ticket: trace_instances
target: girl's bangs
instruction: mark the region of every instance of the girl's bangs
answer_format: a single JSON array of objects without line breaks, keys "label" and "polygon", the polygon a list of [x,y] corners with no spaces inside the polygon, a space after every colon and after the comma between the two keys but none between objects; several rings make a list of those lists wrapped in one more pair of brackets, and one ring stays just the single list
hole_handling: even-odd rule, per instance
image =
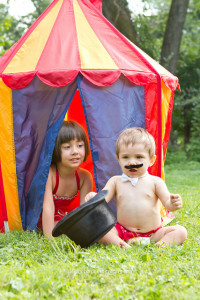
[{"label": "girl's bangs", "polygon": [[60,144],[68,142],[72,140],[78,139],[76,140],[80,141],[84,140],[84,137],[82,132],[80,131],[82,130],[77,130],[77,127],[76,129],[74,128],[70,128],[69,126],[68,130],[63,130],[63,133],[61,135]]}]

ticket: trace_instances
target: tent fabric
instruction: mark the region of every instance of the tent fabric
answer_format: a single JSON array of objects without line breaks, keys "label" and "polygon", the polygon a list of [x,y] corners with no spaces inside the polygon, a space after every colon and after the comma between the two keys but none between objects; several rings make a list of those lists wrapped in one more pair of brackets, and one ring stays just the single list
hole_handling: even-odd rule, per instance
[{"label": "tent fabric", "polygon": [[[43,83],[35,79],[29,87],[19,91],[15,90],[14,102],[28,106],[25,110],[29,116],[21,118],[27,121],[23,126],[24,130],[19,128],[15,131],[16,143],[17,144],[16,153],[19,195],[23,227],[32,230],[36,227],[41,210],[45,187],[53,149],[48,145],[53,145],[59,129],[69,104],[66,107],[66,94],[61,94],[60,97],[65,98],[65,109],[58,121],[53,125],[48,123],[49,116],[52,111],[57,115],[55,105],[62,101],[60,101],[54,104],[55,94],[59,88],[46,87]],[[97,191],[103,188],[103,187],[112,174],[120,174],[120,169],[115,154],[115,143],[118,136],[123,129],[134,126],[139,126],[144,128],[145,124],[144,105],[144,87],[138,86],[134,86],[124,78],[119,80],[113,85],[106,87],[98,87],[79,77],[77,81],[87,122],[94,168]],[[71,89],[68,101],[71,101],[72,96],[76,88],[76,83],[71,86],[66,86]],[[41,118],[45,124],[43,133],[36,125]],[[113,112],[113,104],[117,107],[114,112],[114,118],[110,120],[110,116]],[[43,149],[34,149],[34,145],[43,145]],[[37,91],[37,101],[33,101],[32,96]],[[45,110],[38,113],[38,106]],[[35,171],[36,165],[40,165],[39,169]],[[16,141],[20,131],[20,140]],[[30,135],[30,128],[35,130]],[[26,161],[30,161],[30,166],[27,165]],[[27,141],[37,138],[37,141]],[[45,131],[46,126],[50,129]],[[20,97],[21,101],[16,101]],[[19,161],[21,156],[23,160]],[[91,102],[94,97],[95,101]],[[25,149],[24,142],[27,146]],[[45,137],[44,132],[47,132]],[[40,152],[40,157],[37,156]]]},{"label": "tent fabric", "polygon": [[[15,147],[16,167],[17,173],[19,202],[22,219],[23,228],[35,229],[37,224],[38,218],[40,214],[44,193],[45,186],[51,161],[51,158],[56,137],[65,115],[72,99],[77,88],[76,82],[73,82],[65,87],[59,88],[50,87],[45,85],[36,77],[29,86],[21,90],[14,90],[13,95],[13,111],[14,121]],[[22,104],[24,110],[19,110]],[[38,212],[37,207],[41,207]],[[30,225],[34,222],[34,226]],[[39,169],[36,168],[40,165]]]},{"label": "tent fabric", "polygon": [[[103,188],[110,177],[121,174],[121,170],[116,157],[116,151],[115,147],[116,141],[119,135],[124,129],[132,127],[140,127],[145,128],[144,94],[144,87],[131,84],[125,77],[120,77],[115,83],[110,86],[104,87],[98,87],[93,85],[84,78],[78,81],[78,85],[86,118],[90,141],[91,149],[93,160],[95,180],[97,191],[101,190]],[[116,207],[114,199],[109,204],[116,214]]]},{"label": "tent fabric", "polygon": [[[10,229],[22,229],[21,216],[20,214],[17,181],[16,168],[15,152],[14,135],[13,125],[12,102],[12,90],[5,85],[0,77],[0,140],[1,144],[0,151],[1,173],[2,179],[0,191],[0,196],[1,200],[0,203],[4,202],[3,206],[6,207],[7,212],[7,216],[3,217],[4,221],[8,216],[9,225]],[[3,209],[2,204],[0,209]]]},{"label": "tent fabric", "polygon": [[[94,189],[98,190],[102,188],[109,177],[121,173],[115,155],[115,143],[118,135],[123,129],[133,126],[139,126],[148,130],[155,138],[157,159],[155,163],[150,169],[150,173],[164,178],[164,162],[170,131],[174,94],[175,88],[179,87],[177,78],[171,74],[145,53],[128,40],[101,15],[101,0],[54,0],[44,12],[33,24],[24,35],[0,60],[0,160],[1,164],[0,175],[0,229],[3,229],[3,221],[8,219],[10,230],[21,229],[36,229],[37,222],[42,209],[43,196],[55,140],[61,124],[67,113],[67,118],[76,120],[86,129],[90,142],[91,155],[85,165],[92,173],[95,185]],[[167,221],[167,212],[162,210]]]},{"label": "tent fabric", "polygon": [[[89,141],[89,136],[87,128],[87,124],[83,108],[80,96],[79,90],[77,89],[69,108],[65,117],[65,120],[73,120],[79,123],[83,128],[85,130],[88,141]],[[93,189],[95,192],[97,191],[95,183],[94,172],[94,168],[91,151],[90,151],[89,155],[86,161],[82,163],[81,167],[86,169],[91,173],[93,180]]]},{"label": "tent fabric", "polygon": [[[84,78],[83,80],[79,80],[78,85],[86,117],[90,141],[91,149],[93,157],[94,166],[96,170],[95,174],[96,178],[96,185],[98,190],[102,189],[109,178],[114,174],[120,174],[120,167],[117,161],[115,151],[115,146],[116,140],[120,133],[126,128],[133,127],[145,127],[144,96],[144,87],[133,85],[125,78],[121,78],[112,85],[105,87],[98,87],[93,85]],[[95,98],[95,102],[91,100]]]},{"label": "tent fabric", "polygon": [[0,208],[0,231],[1,233],[1,228],[5,227],[4,226],[4,222],[8,222],[7,211],[6,206],[5,197],[3,189],[3,182],[1,170],[1,161],[0,164],[0,196],[1,194],[0,201],[0,205],[1,203]]},{"label": "tent fabric", "polygon": [[6,84],[12,89],[23,88],[30,83],[36,74],[44,83],[53,86],[63,86],[73,81],[79,72],[95,85],[103,86],[112,84],[118,79],[121,74],[127,77],[133,83],[142,85],[156,80],[158,72],[169,87],[175,89],[178,82],[177,78],[162,68],[162,72],[159,72],[156,62],[143,54],[136,46],[131,43],[108,22],[98,10],[95,10],[93,5],[87,0],[55,0],[40,17],[35,22],[21,39],[12,48],[12,52],[9,51],[0,61],[0,75]]},{"label": "tent fabric", "polygon": [[[69,107],[75,92],[78,87],[81,98],[89,135],[92,158],[94,171],[94,175],[97,191],[101,189],[109,178],[115,174],[120,174],[121,171],[115,156],[115,144],[118,136],[122,130],[129,127],[136,126],[145,128],[145,87],[131,84],[125,77],[120,77],[119,80],[112,85],[105,87],[99,87],[94,85],[84,78],[79,76],[76,81],[64,87],[59,88],[51,87],[46,85],[36,78],[26,88],[18,90],[13,90],[13,108],[15,151],[17,178],[17,185],[21,218],[24,229],[35,230],[41,212],[45,186],[48,174],[53,148],[58,131]],[[115,204],[113,200],[111,206],[115,211]],[[151,110],[155,111],[155,106],[151,105]]]},{"label": "tent fabric", "polygon": [[90,0],[91,3],[101,12],[102,12],[102,0]]}]

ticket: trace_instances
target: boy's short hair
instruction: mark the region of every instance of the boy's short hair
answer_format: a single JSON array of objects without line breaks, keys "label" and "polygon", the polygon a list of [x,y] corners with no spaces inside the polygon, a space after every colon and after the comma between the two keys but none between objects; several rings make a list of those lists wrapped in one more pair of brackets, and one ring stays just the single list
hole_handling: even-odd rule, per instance
[{"label": "boy's short hair", "polygon": [[84,160],[85,162],[89,154],[89,145],[87,137],[85,132],[83,128],[77,122],[73,121],[63,121],[63,122],[60,128],[55,144],[52,159],[52,164],[55,164],[61,161],[61,145],[70,141],[76,139],[79,141],[83,141],[84,142],[85,150],[85,155]]},{"label": "boy's short hair", "polygon": [[116,143],[116,154],[117,158],[119,158],[120,146],[123,145],[127,146],[130,144],[135,145],[133,144],[140,143],[144,144],[145,149],[149,152],[150,160],[155,154],[155,141],[152,135],[148,133],[148,131],[142,128],[132,127],[133,128],[129,128],[123,131],[119,136]]}]

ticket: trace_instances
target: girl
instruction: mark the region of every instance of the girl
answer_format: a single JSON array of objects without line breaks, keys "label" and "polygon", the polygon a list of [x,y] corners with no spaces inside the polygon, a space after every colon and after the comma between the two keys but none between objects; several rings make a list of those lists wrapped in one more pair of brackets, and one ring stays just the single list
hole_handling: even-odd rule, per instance
[{"label": "girl", "polygon": [[84,199],[87,193],[92,190],[92,175],[86,170],[79,168],[80,164],[86,160],[89,154],[89,147],[86,135],[82,127],[77,123],[73,121],[64,121],[60,129],[56,140],[52,160],[46,185],[43,204],[42,221],[43,234],[51,238],[52,231],[56,223],[68,213],[80,205],[84,203]]}]

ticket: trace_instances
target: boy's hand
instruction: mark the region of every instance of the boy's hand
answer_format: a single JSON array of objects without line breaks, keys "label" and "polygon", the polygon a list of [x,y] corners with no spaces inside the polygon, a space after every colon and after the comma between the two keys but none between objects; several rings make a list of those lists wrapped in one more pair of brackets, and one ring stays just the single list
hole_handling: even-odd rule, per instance
[{"label": "boy's hand", "polygon": [[93,192],[88,193],[85,197],[85,202],[86,202],[93,198],[97,193]]},{"label": "boy's hand", "polygon": [[182,200],[180,195],[178,194],[170,194],[170,200],[171,204],[175,209],[176,210],[180,209],[182,206]]}]

